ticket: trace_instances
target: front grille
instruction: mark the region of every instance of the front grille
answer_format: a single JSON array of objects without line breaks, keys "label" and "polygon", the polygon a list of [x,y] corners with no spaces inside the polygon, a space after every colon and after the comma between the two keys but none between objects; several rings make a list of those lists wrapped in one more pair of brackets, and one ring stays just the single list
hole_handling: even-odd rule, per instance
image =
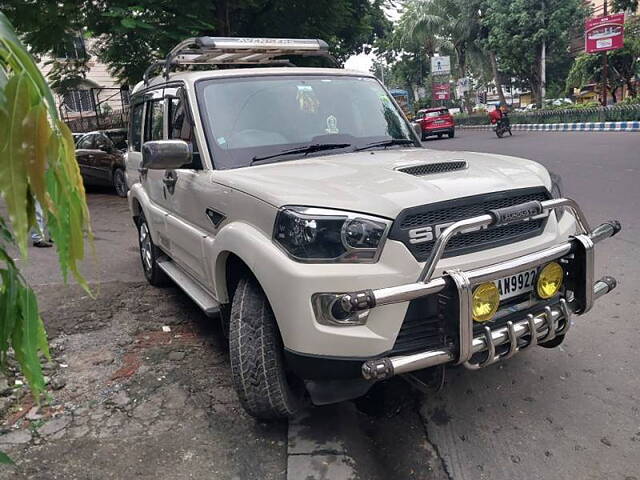
[{"label": "front grille", "polygon": [[[551,198],[545,188],[541,187],[507,191],[463,198],[440,203],[409,208],[402,211],[392,226],[389,238],[403,242],[418,261],[426,261],[434,245],[436,237],[447,225],[459,220],[469,218],[487,213],[489,210],[511,206],[534,200],[541,201]],[[458,255],[511,243],[539,235],[543,231],[547,218],[533,220],[459,234],[452,238],[445,249],[444,257]],[[410,243],[409,231],[419,229],[417,239],[425,239],[431,236],[428,240],[418,243]]]},{"label": "front grille", "polygon": [[422,176],[431,174],[440,173],[464,169],[468,166],[466,161],[453,161],[451,162],[446,162],[426,164],[419,165],[401,168],[398,169],[398,171],[416,176]]}]

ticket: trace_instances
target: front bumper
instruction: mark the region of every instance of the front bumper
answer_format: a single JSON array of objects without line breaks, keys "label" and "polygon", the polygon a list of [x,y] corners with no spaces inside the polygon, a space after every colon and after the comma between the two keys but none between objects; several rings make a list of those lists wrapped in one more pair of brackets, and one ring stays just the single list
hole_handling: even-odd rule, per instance
[{"label": "front bumper", "polygon": [[[562,338],[570,329],[572,313],[580,315],[589,311],[596,299],[614,289],[616,285],[615,279],[608,277],[594,283],[594,244],[618,233],[621,227],[617,221],[607,222],[591,230],[578,205],[570,199],[555,199],[541,202],[534,202],[492,211],[484,215],[457,222],[448,227],[437,240],[417,282],[400,286],[343,294],[336,300],[344,311],[352,314],[373,309],[378,306],[404,302],[439,293],[446,289],[454,289],[457,294],[458,329],[456,341],[449,346],[415,353],[367,360],[361,366],[361,376],[368,380],[381,380],[396,375],[447,363],[461,364],[470,369],[477,369],[511,357],[520,350],[541,343],[548,344],[557,338]],[[489,266],[466,271],[456,270],[446,272],[442,277],[431,278],[449,240],[459,232],[469,228],[500,225],[534,217],[548,211],[567,207],[575,215],[579,233],[564,243],[511,260]],[[524,318],[494,329],[485,326],[481,335],[474,335],[474,324],[471,313],[473,288],[479,284],[509,275],[556,260],[571,258],[577,272],[570,298],[558,298],[556,303],[529,314]]]}]

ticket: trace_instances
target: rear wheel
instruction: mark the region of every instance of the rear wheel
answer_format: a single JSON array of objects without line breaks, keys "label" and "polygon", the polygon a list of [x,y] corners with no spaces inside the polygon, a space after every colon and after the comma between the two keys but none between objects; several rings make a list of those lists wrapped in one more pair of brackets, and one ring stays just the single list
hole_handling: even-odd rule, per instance
[{"label": "rear wheel", "polygon": [[454,138],[455,136],[455,131],[453,130],[449,132],[448,135],[449,138]]},{"label": "rear wheel", "polygon": [[155,246],[151,237],[149,228],[143,213],[141,213],[138,219],[139,245],[140,255],[144,273],[147,280],[152,286],[166,286],[169,282],[169,278],[160,268],[157,261],[162,252]]},{"label": "rear wheel", "polygon": [[251,416],[265,420],[287,418],[296,413],[301,405],[302,389],[291,388],[297,384],[295,379],[287,377],[283,355],[283,347],[273,312],[263,291],[255,279],[250,277],[241,279],[234,294],[231,310],[229,347],[232,378],[236,392],[244,408]]},{"label": "rear wheel", "polygon": [[123,197],[127,197],[128,189],[126,178],[124,170],[120,168],[116,168],[113,173],[113,185],[116,192],[118,196]]}]

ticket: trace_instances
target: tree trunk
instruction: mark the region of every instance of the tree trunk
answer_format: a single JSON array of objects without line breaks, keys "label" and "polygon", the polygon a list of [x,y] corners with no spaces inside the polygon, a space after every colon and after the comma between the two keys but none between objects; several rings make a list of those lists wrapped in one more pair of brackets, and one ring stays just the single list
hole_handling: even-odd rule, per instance
[{"label": "tree trunk", "polygon": [[499,98],[500,103],[506,104],[506,102],[497,65],[497,61],[495,52],[491,51],[490,50],[489,54],[494,82],[496,87]]},{"label": "tree trunk", "polygon": [[216,18],[217,34],[221,36],[230,36],[229,11],[229,0],[216,0]]}]

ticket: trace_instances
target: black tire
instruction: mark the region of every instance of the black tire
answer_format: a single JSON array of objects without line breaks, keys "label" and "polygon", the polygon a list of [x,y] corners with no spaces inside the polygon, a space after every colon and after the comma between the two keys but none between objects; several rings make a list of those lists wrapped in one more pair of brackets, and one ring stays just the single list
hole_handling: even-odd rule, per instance
[{"label": "black tire", "polygon": [[113,173],[113,185],[117,195],[126,199],[128,191],[128,187],[124,170],[121,168],[116,168]]},{"label": "black tire", "polygon": [[450,139],[455,137],[455,131],[450,131],[449,133],[448,131],[448,136]]},{"label": "black tire", "polygon": [[281,419],[291,417],[300,409],[302,394],[294,391],[287,379],[283,355],[283,346],[272,310],[264,293],[254,278],[242,278],[238,284],[232,302],[231,312],[229,348],[232,378],[236,392],[244,408],[251,416],[264,420]]},{"label": "black tire", "polygon": [[154,286],[165,286],[170,283],[170,279],[160,268],[157,263],[158,259],[162,254],[159,248],[155,246],[151,237],[146,219],[142,212],[138,219],[138,234],[140,256],[143,269],[146,278],[149,283]]},{"label": "black tire", "polygon": [[498,138],[502,138],[505,132],[499,126],[496,130],[496,134]]},{"label": "black tire", "polygon": [[427,137],[423,132],[421,135],[421,140],[424,141],[428,138]]},{"label": "black tire", "polygon": [[442,139],[443,135],[442,133],[438,133],[437,136],[438,139]]}]

